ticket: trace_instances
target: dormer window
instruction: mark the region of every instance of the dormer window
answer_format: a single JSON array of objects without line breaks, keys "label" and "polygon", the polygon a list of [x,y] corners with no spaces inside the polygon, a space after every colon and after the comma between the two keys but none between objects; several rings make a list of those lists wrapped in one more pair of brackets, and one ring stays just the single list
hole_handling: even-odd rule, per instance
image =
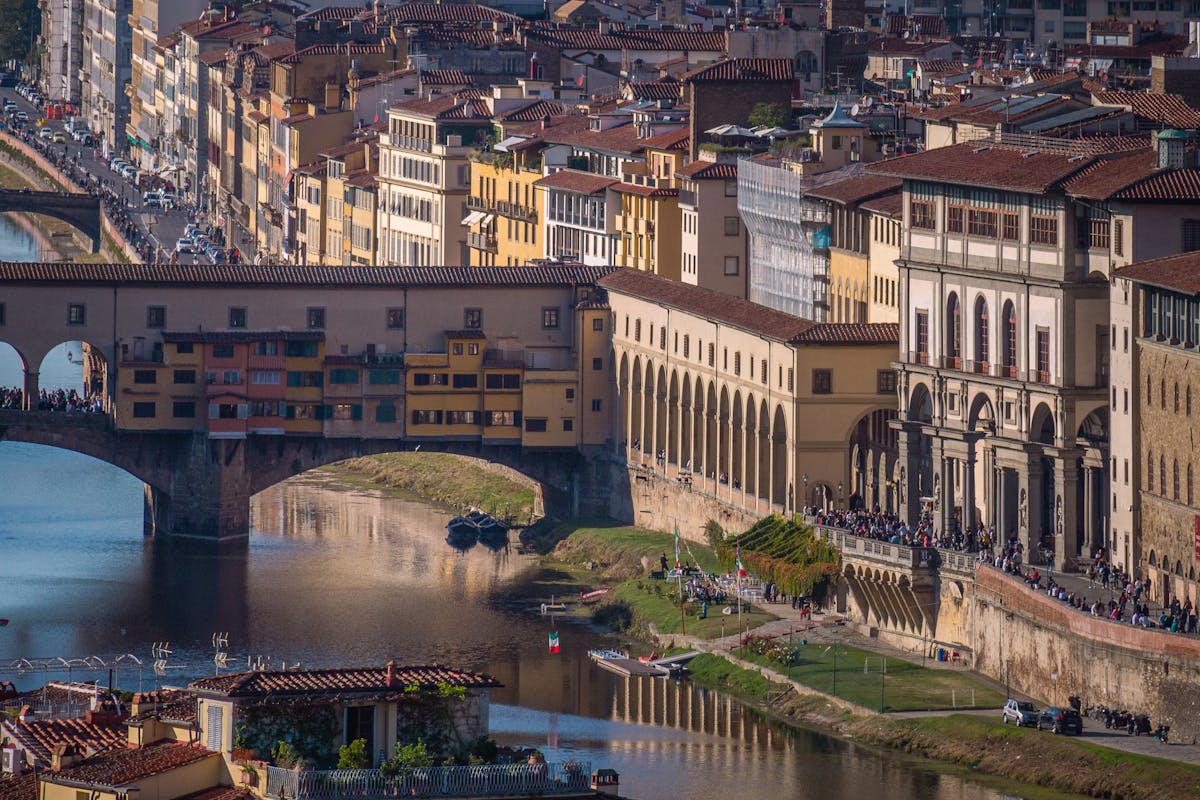
[{"label": "dormer window", "polygon": [[589,130],[594,131],[601,131],[601,120],[598,118],[589,118]]}]

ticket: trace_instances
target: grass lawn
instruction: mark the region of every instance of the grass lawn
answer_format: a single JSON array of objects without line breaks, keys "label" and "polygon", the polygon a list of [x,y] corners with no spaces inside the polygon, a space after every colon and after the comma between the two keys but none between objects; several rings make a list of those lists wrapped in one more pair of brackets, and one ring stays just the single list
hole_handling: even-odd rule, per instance
[{"label": "grass lawn", "polygon": [[[629,580],[616,586],[610,596],[628,605],[638,620],[645,623],[652,623],[660,634],[683,633],[705,639],[711,639],[739,633],[736,604],[732,604],[735,614],[723,615],[721,606],[709,606],[707,619],[699,619],[700,604],[692,602],[686,603],[684,609],[684,620],[681,624],[676,583],[646,578]],[[751,630],[776,617],[757,608],[751,611],[744,610],[741,621],[744,628]],[[655,588],[661,588],[661,594],[654,592]]]},{"label": "grass lawn", "polygon": [[704,653],[688,662],[688,678],[701,686],[728,692],[746,698],[763,698],[771,688],[780,688],[780,684],[772,683],[757,672],[740,667],[717,655]]},{"label": "grass lawn", "polygon": [[[674,561],[674,534],[654,531],[606,520],[592,520],[584,519],[559,524],[554,531],[558,537],[566,537],[554,554],[559,557],[570,557],[573,561],[577,555],[587,555],[588,559],[605,564],[639,563],[645,557],[653,570],[659,569],[659,557],[665,553],[670,563]],[[713,550],[708,545],[681,539],[680,559],[709,572],[723,571]]]},{"label": "grass lawn", "polygon": [[961,708],[1001,708],[1006,697],[968,673],[950,669],[931,669],[899,659],[888,658],[884,674],[882,656],[850,646],[813,643],[800,646],[798,636],[799,661],[789,669],[743,648],[734,652],[739,657],[787,674],[798,682],[869,708],[879,709],[882,700],[886,711],[910,711]]}]

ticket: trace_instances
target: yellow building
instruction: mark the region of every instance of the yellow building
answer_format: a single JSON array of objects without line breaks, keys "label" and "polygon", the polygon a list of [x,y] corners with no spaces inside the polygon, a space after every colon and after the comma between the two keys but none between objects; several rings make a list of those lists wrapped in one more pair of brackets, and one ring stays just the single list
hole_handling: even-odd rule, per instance
[{"label": "yellow building", "polygon": [[131,352],[124,353],[121,362],[119,386],[116,395],[116,416],[122,429],[133,430],[194,430],[203,418],[205,378],[203,368],[202,349],[189,343],[167,341],[154,347],[151,352],[144,352],[135,342]]},{"label": "yellow building", "polygon": [[327,162],[322,159],[297,168],[294,173],[297,219],[296,232],[297,248],[297,264],[324,264],[327,249],[327,218],[325,211],[326,184],[328,171]]},{"label": "yellow building", "polygon": [[868,318],[869,322],[899,322],[899,270],[896,263],[899,258],[902,233],[903,196],[897,191],[866,200],[859,207],[869,215],[870,237],[868,263],[869,285]]},{"label": "yellow building", "polygon": [[467,200],[467,214],[464,221],[469,230],[467,241],[471,266],[511,266],[522,265],[543,257],[543,241],[539,234],[544,194],[533,185],[542,177],[542,150],[545,145],[540,139],[527,139],[503,152],[481,151],[473,154],[471,162],[471,190]]},{"label": "yellow building", "polygon": [[676,280],[681,280],[681,219],[679,205],[679,189],[632,183],[618,183],[610,187],[610,195],[615,195],[619,202],[616,218],[615,227],[620,243],[617,253],[616,264]]},{"label": "yellow building", "polygon": [[359,266],[374,265],[377,245],[376,227],[377,223],[377,183],[374,171],[378,159],[368,159],[368,167],[345,175],[343,234],[344,238],[343,248],[349,244],[349,264]]}]

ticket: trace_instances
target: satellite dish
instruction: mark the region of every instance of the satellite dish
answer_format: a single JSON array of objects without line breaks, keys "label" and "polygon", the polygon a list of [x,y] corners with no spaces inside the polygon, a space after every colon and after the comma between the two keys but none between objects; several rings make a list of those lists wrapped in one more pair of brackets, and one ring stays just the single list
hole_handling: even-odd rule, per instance
[{"label": "satellite dish", "polygon": [[860,107],[857,103],[852,106],[850,112],[851,116],[855,116],[859,115],[860,111]]},{"label": "satellite dish", "polygon": [[867,108],[871,108],[874,103],[874,99],[871,95],[864,98],[864,104]]},{"label": "satellite dish", "polygon": [[910,38],[911,33],[909,30],[905,30],[902,35],[902,39],[906,40]]}]

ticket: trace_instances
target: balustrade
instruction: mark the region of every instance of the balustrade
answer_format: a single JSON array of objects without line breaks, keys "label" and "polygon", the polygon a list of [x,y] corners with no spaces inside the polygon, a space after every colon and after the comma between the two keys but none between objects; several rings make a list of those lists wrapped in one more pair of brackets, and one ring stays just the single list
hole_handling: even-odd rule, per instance
[{"label": "balustrade", "polygon": [[568,761],[564,763],[526,763],[445,767],[401,768],[397,774],[388,774],[379,769],[293,770],[274,767],[267,767],[266,796],[278,800],[343,800],[397,797],[495,797],[582,792],[589,790],[591,769],[587,762]]}]

